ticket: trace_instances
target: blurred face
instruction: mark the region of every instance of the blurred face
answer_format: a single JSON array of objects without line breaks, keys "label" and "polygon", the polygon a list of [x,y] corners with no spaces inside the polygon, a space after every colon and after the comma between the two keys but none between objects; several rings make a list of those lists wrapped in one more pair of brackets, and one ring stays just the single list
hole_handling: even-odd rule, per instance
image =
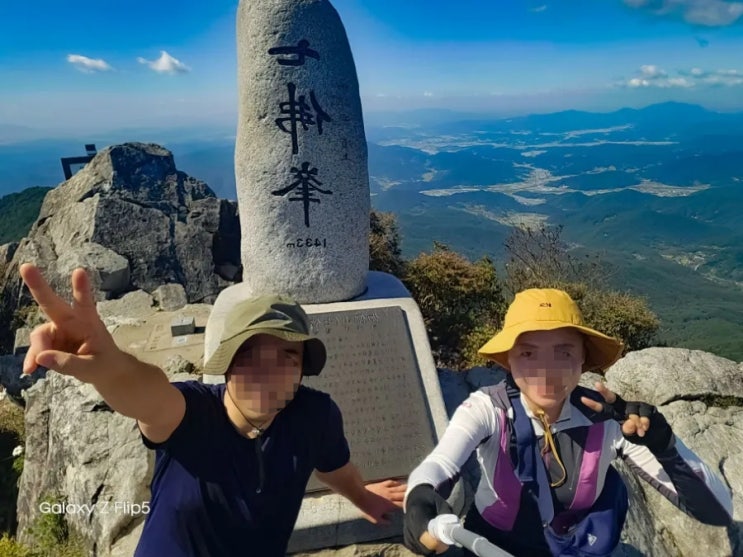
[{"label": "blurred face", "polygon": [[227,386],[233,399],[241,409],[263,414],[281,410],[292,400],[301,382],[303,355],[303,343],[286,341],[270,335],[256,335],[245,342],[235,356],[228,371]]},{"label": "blurred face", "polygon": [[584,350],[584,336],[579,332],[569,327],[550,331],[537,331],[525,333],[519,336],[514,347],[507,353],[512,375],[517,386],[531,401],[545,410],[560,409],[566,399],[579,382],[585,357]]}]

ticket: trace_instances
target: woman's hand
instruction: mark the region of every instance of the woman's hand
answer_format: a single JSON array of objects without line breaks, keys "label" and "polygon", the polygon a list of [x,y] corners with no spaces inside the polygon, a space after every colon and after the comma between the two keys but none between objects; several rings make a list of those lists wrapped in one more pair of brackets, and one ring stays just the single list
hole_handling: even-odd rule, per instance
[{"label": "woman's hand", "polygon": [[624,437],[634,444],[646,446],[654,453],[664,452],[673,446],[674,437],[671,427],[662,414],[658,412],[656,407],[647,403],[638,401],[626,401],[618,395],[607,388],[604,384],[597,382],[596,389],[606,402],[600,402],[581,396],[581,402],[586,406],[597,413],[617,421],[621,424]]}]

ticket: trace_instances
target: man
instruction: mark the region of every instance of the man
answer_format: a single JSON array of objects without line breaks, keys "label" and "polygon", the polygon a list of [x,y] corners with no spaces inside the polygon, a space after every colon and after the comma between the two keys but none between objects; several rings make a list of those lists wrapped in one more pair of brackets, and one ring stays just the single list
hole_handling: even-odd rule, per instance
[{"label": "man", "polygon": [[724,526],[732,523],[732,499],[727,486],[673,434],[671,427],[655,407],[641,402],[625,401],[598,382],[597,392],[577,386],[584,371],[606,369],[620,357],[624,346],[618,341],[584,325],[579,308],[565,292],[552,289],[532,289],[518,293],[506,315],[503,329],[479,350],[509,372],[506,382],[474,392],[457,410],[435,450],[410,474],[405,504],[405,544],[413,551],[426,555],[446,548],[425,531],[430,518],[452,512],[440,493],[456,476],[472,452],[476,451],[482,474],[475,498],[464,525],[513,555],[530,557],[580,555],[595,557],[610,555],[619,542],[628,506],[628,494],[622,479],[610,463],[616,457],[624,458],[630,468],[679,508],[704,524]]},{"label": "man", "polygon": [[325,346],[310,334],[307,316],[297,303],[276,297],[261,297],[236,304],[226,319],[220,344],[205,365],[204,374],[226,374],[226,384],[206,385],[193,381],[171,384],[162,370],[120,350],[98,315],[86,272],[79,268],[72,273],[72,304],[68,304],[51,289],[35,266],[22,265],[20,275],[50,322],[35,328],[23,367],[24,374],[42,366],[92,384],[113,410],[136,420],[146,446],[157,451],[149,512],[135,557],[227,557],[246,554],[264,557],[284,556],[310,475],[315,469],[320,480],[355,504],[372,523],[379,523],[402,502],[405,486],[392,480],[366,486],[350,459],[339,409],[327,394],[301,386],[302,375],[318,375],[325,363]]}]

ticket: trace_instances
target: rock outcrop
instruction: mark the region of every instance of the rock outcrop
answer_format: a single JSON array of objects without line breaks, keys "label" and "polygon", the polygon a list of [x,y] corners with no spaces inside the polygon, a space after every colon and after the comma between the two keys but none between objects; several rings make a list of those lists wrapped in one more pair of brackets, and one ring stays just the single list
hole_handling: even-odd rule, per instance
[{"label": "rock outcrop", "polygon": [[703,551],[706,557],[722,557],[743,555],[743,466],[743,365],[705,352],[670,348],[653,348],[629,354],[612,367],[607,375],[608,386],[629,400],[643,400],[657,406],[672,425],[677,436],[723,479],[732,491],[736,522],[730,529],[702,525],[679,511],[644,482],[635,480],[631,486],[640,496],[638,504],[648,514],[644,519],[630,524],[625,529],[626,538],[649,555],[658,556],[698,555]]},{"label": "rock outcrop", "polygon": [[104,149],[83,169],[46,195],[38,218],[27,237],[16,245],[3,246],[0,252],[0,351],[10,352],[13,345],[11,327],[15,313],[30,301],[18,278],[18,268],[23,261],[40,265],[54,288],[69,293],[69,274],[76,266],[89,268],[100,299],[116,298],[129,291],[141,289],[152,294],[161,285],[178,284],[182,286],[188,303],[212,303],[220,291],[240,276],[240,232],[236,202],[218,199],[206,184],[177,170],[171,152],[152,144],[129,143]]}]

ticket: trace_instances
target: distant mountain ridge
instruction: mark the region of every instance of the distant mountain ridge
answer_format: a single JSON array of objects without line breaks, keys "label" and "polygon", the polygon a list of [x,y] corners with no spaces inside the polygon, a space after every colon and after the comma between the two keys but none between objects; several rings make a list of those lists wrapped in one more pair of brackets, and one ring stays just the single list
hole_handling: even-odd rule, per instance
[{"label": "distant mountain ridge", "polygon": [[[610,279],[618,287],[647,297],[666,325],[664,337],[670,344],[707,350],[738,360],[743,359],[743,208],[743,113],[721,113],[682,103],[665,103],[638,109],[625,109],[604,113],[570,111],[505,118],[443,111],[424,111],[367,116],[370,181],[373,207],[397,214],[407,258],[430,248],[436,239],[473,258],[487,254],[502,262],[502,244],[515,224],[565,225],[565,238],[576,248],[601,253],[613,269]],[[62,180],[59,157],[77,154],[83,148],[76,140],[25,142],[0,146],[0,195],[32,185],[55,185]],[[178,167],[209,184],[219,198],[236,199],[233,162],[234,136],[214,130],[201,138],[174,134],[163,144],[173,152]]]}]

